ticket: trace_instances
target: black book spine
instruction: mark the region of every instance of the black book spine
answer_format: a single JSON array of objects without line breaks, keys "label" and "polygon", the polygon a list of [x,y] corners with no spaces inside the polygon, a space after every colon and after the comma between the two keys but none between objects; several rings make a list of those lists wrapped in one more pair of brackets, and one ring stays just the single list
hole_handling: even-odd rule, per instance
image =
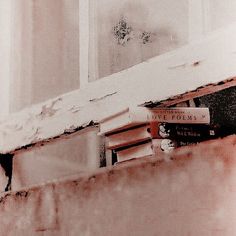
[{"label": "black book spine", "polygon": [[191,124],[180,124],[160,123],[154,122],[150,124],[150,131],[153,138],[168,138],[178,140],[178,139],[188,141],[202,141],[216,137],[216,134],[213,128],[212,129],[209,125]]}]

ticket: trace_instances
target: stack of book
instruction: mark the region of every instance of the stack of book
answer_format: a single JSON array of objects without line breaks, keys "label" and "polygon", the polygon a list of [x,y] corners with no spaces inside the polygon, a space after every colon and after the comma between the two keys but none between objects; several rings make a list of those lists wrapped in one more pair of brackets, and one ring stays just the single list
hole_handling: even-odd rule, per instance
[{"label": "stack of book", "polygon": [[100,124],[100,135],[106,135],[106,148],[112,151],[117,159],[116,162],[121,162],[136,158],[147,156],[158,155],[162,153],[170,152],[174,149],[178,147],[196,143],[209,139],[215,135],[214,131],[210,127],[210,116],[208,108],[192,108],[188,107],[164,108],[155,108],[151,109],[143,107],[138,107],[134,108],[129,108],[123,111],[105,119]]}]

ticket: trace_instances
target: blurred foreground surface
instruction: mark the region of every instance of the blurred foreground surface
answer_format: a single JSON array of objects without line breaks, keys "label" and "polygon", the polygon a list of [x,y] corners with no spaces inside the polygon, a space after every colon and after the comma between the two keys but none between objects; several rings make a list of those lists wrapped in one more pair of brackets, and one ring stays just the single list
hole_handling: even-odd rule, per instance
[{"label": "blurred foreground surface", "polygon": [[0,201],[0,235],[48,235],[81,235],[85,236],[100,235],[134,235],[183,236],[216,235],[229,236],[236,235],[236,136],[230,136],[223,139],[205,142],[195,146],[190,146],[178,149],[170,156],[163,156],[164,160],[159,160],[155,157],[125,163],[109,169],[104,168],[88,175],[72,176],[66,179],[16,192],[10,192],[2,195]]}]

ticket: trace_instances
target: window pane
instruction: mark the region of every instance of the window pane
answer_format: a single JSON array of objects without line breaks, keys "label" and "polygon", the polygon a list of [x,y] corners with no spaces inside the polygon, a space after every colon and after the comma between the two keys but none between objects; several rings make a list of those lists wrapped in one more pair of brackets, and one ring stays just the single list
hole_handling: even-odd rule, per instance
[{"label": "window pane", "polygon": [[26,1],[14,1],[15,6],[14,23],[13,44],[12,91],[12,95],[11,110],[15,111],[20,109],[25,106],[40,102],[75,89],[79,88],[79,0],[28,0]]},{"label": "window pane", "polygon": [[110,1],[106,0],[90,0],[90,67],[89,69],[90,81],[106,76],[130,67],[148,59],[179,47],[187,43],[188,37],[188,0],[162,0],[158,1],[154,0],[120,0],[118,1],[114,0]]},{"label": "window pane", "polygon": [[219,0],[209,0],[210,4],[209,3],[210,13],[210,30],[214,30],[228,25],[236,21],[236,13],[235,15],[236,9],[236,1],[234,0],[223,0],[225,1]]}]

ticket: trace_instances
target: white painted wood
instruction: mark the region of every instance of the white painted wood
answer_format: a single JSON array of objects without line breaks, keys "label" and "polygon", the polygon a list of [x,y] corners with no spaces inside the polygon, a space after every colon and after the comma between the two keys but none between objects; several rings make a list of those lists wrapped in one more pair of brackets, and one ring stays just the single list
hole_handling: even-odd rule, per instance
[{"label": "white painted wood", "polygon": [[98,69],[98,50],[97,46],[98,42],[97,21],[97,7],[98,1],[96,0],[89,0],[89,50],[88,48],[89,56],[89,69],[88,67],[89,73],[89,82],[95,81],[99,76]]},{"label": "white painted wood", "polygon": [[1,82],[0,91],[0,106],[1,104],[0,118],[2,118],[9,114],[10,104],[10,65],[11,43],[11,19],[12,15],[11,8],[12,2],[9,0],[4,0],[0,1],[0,29],[1,27],[0,36],[0,55],[1,61],[0,59],[1,64],[0,69],[0,84]]},{"label": "white painted wood", "polygon": [[80,51],[80,88],[81,88],[85,87],[88,83],[89,73],[89,0],[79,0],[79,35],[80,41],[79,39]]},{"label": "white painted wood", "polygon": [[88,84],[87,87],[64,95],[40,104],[33,106],[11,116],[6,120],[0,122],[0,153],[6,153],[12,151],[20,147],[58,136],[67,131],[73,131],[78,127],[87,125],[92,120],[96,122],[102,119],[128,107],[142,104],[149,101],[158,101],[166,99],[171,96],[184,93],[210,83],[216,83],[236,76],[236,24],[227,28],[210,34],[205,38],[196,43],[184,47],[157,57],[126,70]]}]

